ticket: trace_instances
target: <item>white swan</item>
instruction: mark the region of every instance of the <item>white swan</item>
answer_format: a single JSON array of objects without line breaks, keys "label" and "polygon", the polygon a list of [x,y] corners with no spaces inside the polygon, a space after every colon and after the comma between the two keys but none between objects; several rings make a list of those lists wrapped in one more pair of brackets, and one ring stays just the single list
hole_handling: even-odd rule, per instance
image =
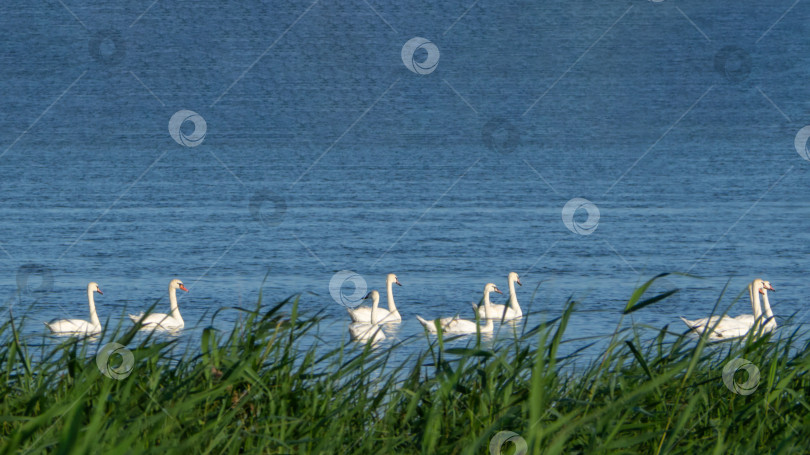
[{"label": "white swan", "polygon": [[386,338],[384,333],[377,322],[380,317],[380,313],[381,309],[378,308],[379,302],[379,292],[375,290],[371,290],[363,299],[372,299],[372,305],[369,312],[369,318],[371,322],[356,322],[349,325],[349,330],[352,340],[362,342],[369,342],[376,343]]},{"label": "white swan", "polygon": [[695,332],[701,334],[712,327],[715,327],[709,336],[710,340],[719,340],[744,336],[754,325],[757,320],[761,318],[762,314],[759,298],[759,294],[764,293],[764,281],[760,279],[755,279],[748,287],[750,300],[754,314],[752,315],[741,315],[736,317],[724,316],[713,316],[692,321],[681,317],[682,320]]},{"label": "white swan", "polygon": [[55,319],[49,322],[43,323],[49,328],[51,332],[61,334],[95,334],[101,332],[102,328],[96,312],[93,293],[95,292],[104,295],[96,282],[90,282],[87,287],[87,294],[90,311],[91,322],[78,319],[67,319],[59,320]]},{"label": "white swan", "polygon": [[385,339],[386,337],[379,324],[357,323],[353,323],[349,325],[349,329],[352,340],[362,342],[366,342],[371,341],[371,343],[376,343]]},{"label": "white swan", "polygon": [[141,330],[177,330],[183,328],[184,322],[180,314],[175,290],[180,289],[188,293],[188,290],[179,279],[172,279],[169,284],[169,297],[171,310],[171,314],[152,313],[144,317],[143,313],[136,315],[129,315],[130,319],[135,323],[142,323]]},{"label": "white swan", "polygon": [[347,308],[348,313],[354,322],[369,324],[378,324],[380,320],[379,297],[379,292],[375,290],[371,290],[364,298],[364,300],[372,299],[372,305],[369,307],[360,307],[353,309]]},{"label": "white swan", "polygon": [[[518,275],[515,271],[508,274],[508,284],[510,296],[508,305],[491,304],[489,312],[489,317],[496,319],[510,320],[517,319],[522,317],[522,311],[517,300],[515,288],[515,283],[522,286]],[[480,318],[486,318],[486,308],[480,305],[477,309]]]},{"label": "white swan", "polygon": [[[748,287],[749,295],[754,315],[741,315],[733,318],[729,316],[715,316],[694,320],[688,320],[682,317],[681,318],[691,330],[701,335],[708,329],[713,330],[709,335],[709,340],[719,340],[742,337],[755,327],[762,327],[762,331],[770,331],[777,327],[767,297],[767,290],[774,290],[770,283],[757,278]],[[760,300],[760,293],[764,296],[766,304],[766,313],[768,320],[763,326],[762,320],[763,316]]]},{"label": "white swan", "polygon": [[[395,305],[392,289],[393,284],[401,285],[394,273],[388,274],[386,283],[387,289],[388,309],[380,308],[376,306],[369,307],[360,307],[353,309],[347,308],[349,314],[354,322],[365,323],[382,323],[401,322],[402,318]],[[371,319],[372,310],[374,310],[375,320]],[[379,304],[379,294],[377,294],[377,299],[375,305]]]},{"label": "white swan", "polygon": [[[456,316],[437,319],[442,329],[443,333],[464,334],[476,333],[479,329],[479,324],[474,320],[468,320],[460,319]],[[484,304],[485,314],[488,316],[486,325],[480,327],[480,333],[490,333],[494,330],[493,317],[488,311],[492,306],[490,302],[489,293],[494,292],[503,293],[492,283],[486,283],[484,290]],[[434,321],[428,321],[417,315],[416,317],[419,321],[429,332],[434,333],[438,332]],[[477,312],[477,307],[473,304],[473,310]]]}]

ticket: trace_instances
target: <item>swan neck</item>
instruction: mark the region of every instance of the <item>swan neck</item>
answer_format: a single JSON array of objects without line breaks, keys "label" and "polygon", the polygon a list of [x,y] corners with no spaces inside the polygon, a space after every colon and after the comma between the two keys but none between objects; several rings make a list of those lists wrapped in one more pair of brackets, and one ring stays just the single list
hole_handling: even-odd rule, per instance
[{"label": "swan neck", "polygon": [[767,291],[765,291],[762,296],[763,304],[765,312],[766,317],[770,319],[771,317],[772,319],[774,315],[770,305],[769,302]]},{"label": "swan neck", "polygon": [[490,294],[490,293],[486,291],[485,290],[483,299],[484,301],[485,314],[489,317],[489,308],[491,307]]},{"label": "swan neck", "polygon": [[515,281],[516,280],[512,279],[509,282],[509,291],[510,293],[509,304],[512,309],[517,311],[518,307],[518,303],[516,295],[515,285]]},{"label": "swan neck", "polygon": [[373,325],[377,323],[376,315],[377,317],[377,311],[379,304],[379,297],[378,295],[374,295],[373,297],[372,295],[372,304],[370,317],[370,321]]},{"label": "swan neck", "polygon": [[389,280],[387,284],[387,290],[388,308],[390,313],[393,313],[397,311],[397,309],[394,300],[393,293],[392,288],[393,290],[393,281]]},{"label": "swan neck", "polygon": [[176,294],[176,288],[170,286],[169,291],[169,297],[172,317],[182,322],[182,318],[180,314]]},{"label": "swan neck", "polygon": [[752,307],[756,324],[761,324],[762,311],[761,306],[759,295],[759,288],[752,285],[748,287],[751,300]]},{"label": "swan neck", "polygon": [[94,301],[94,291],[89,288],[88,287],[87,294],[89,306],[91,322],[94,327],[101,327],[100,321],[97,314]]}]

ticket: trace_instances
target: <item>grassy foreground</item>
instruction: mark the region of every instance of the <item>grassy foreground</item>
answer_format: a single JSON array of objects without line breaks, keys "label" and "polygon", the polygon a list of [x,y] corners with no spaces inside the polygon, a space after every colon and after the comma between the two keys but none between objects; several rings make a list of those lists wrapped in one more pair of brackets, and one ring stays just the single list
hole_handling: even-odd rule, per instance
[{"label": "grassy foreground", "polygon": [[[528,453],[568,454],[623,453],[667,454],[676,453],[807,453],[810,448],[810,375],[810,351],[799,344],[797,334],[784,332],[714,345],[662,330],[654,337],[633,328],[618,330],[603,353],[586,370],[572,371],[557,354],[575,305],[570,301],[561,318],[536,327],[526,327],[521,336],[489,343],[472,336],[466,348],[448,348],[446,340],[431,337],[420,355],[394,365],[389,356],[401,345],[380,348],[331,346],[302,349],[302,337],[316,329],[318,320],[297,315],[297,299],[269,307],[259,303],[227,337],[206,328],[199,349],[190,349],[180,358],[170,352],[176,341],[154,338],[134,344],[134,330],[115,338],[133,352],[131,374],[116,380],[101,373],[94,354],[98,340],[67,340],[34,362],[11,320],[0,327],[0,337],[12,340],[0,347],[0,453],[217,453],[363,453],[490,454],[490,440],[500,431],[513,431],[526,442]],[[720,377],[729,360],[745,358],[761,371],[760,383],[750,395],[733,393]],[[624,310],[626,314],[667,298],[674,290],[644,299],[652,279],[633,294]],[[734,377],[739,384],[745,382],[748,374],[741,370]],[[514,453],[516,446],[507,442],[500,453]]]}]

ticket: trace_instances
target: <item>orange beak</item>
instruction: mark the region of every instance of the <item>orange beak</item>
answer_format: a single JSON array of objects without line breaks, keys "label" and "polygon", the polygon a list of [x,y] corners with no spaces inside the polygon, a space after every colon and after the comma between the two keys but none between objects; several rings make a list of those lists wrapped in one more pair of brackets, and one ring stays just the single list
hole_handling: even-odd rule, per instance
[{"label": "orange beak", "polygon": [[398,280],[398,278],[395,282],[397,285],[402,286],[402,285]]},{"label": "orange beak", "polygon": [[187,292],[188,292],[188,289],[182,284],[180,284],[179,288],[184,291]]},{"label": "orange beak", "polygon": [[522,286],[522,284],[519,278],[517,280],[516,278],[516,283],[521,286]]},{"label": "orange beak", "polygon": [[103,295],[103,292],[99,289],[97,289],[96,292],[97,292],[102,295]]},{"label": "orange beak", "polygon": [[497,287],[494,289],[494,293],[495,292],[502,294],[503,294],[502,291],[500,291]]}]

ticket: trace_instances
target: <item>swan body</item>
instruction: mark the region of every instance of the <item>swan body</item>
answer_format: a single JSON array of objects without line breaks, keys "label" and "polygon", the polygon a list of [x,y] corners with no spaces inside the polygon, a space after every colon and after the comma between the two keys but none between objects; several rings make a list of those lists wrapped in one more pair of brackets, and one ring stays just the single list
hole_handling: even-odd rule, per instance
[{"label": "swan body", "polygon": [[380,325],[376,324],[360,323],[353,323],[349,325],[349,330],[352,340],[362,342],[367,342],[376,343],[385,339],[386,337],[384,333],[381,329]]},{"label": "swan body", "polygon": [[349,330],[352,340],[362,342],[367,342],[376,343],[385,339],[385,335],[378,322],[380,320],[379,298],[379,291],[373,290],[363,298],[372,300],[372,306],[370,307],[369,318],[371,322],[355,322],[349,325]]},{"label": "swan body", "polygon": [[[387,275],[387,289],[388,309],[378,308],[379,300],[379,294],[377,294],[377,299],[371,307],[360,307],[353,309],[347,308],[348,313],[354,322],[363,323],[384,323],[401,322],[402,318],[396,307],[394,300],[392,289],[393,284],[401,285],[395,274],[391,273]],[[372,311],[376,317],[372,320]]]},{"label": "swan body", "polygon": [[130,319],[136,324],[140,323],[142,325],[141,330],[177,330],[184,327],[184,322],[180,314],[175,290],[180,289],[188,293],[188,290],[179,279],[173,279],[169,284],[169,297],[171,310],[171,314],[153,313],[146,316],[142,313],[138,315],[129,315]]},{"label": "swan body", "polygon": [[[443,333],[454,334],[466,334],[477,333],[480,329],[480,333],[491,333],[494,329],[493,318],[489,310],[492,306],[488,295],[492,292],[503,293],[492,283],[488,283],[484,289],[484,306],[487,321],[486,325],[481,326],[474,320],[470,320],[460,319],[458,316],[441,318],[434,321],[428,321],[417,315],[416,317],[419,321],[429,332],[433,333],[437,332],[435,321],[438,321]],[[473,310],[477,312],[477,307],[473,304]]]},{"label": "swan body", "polygon": [[[776,291],[769,282],[757,278],[748,287],[750,299],[754,315],[746,314],[735,317],[723,316],[713,316],[696,320],[688,320],[682,317],[681,318],[691,330],[702,335],[706,330],[710,330],[709,340],[720,340],[743,337],[753,329],[769,332],[776,328],[776,323],[767,296],[767,290]],[[759,295],[763,296],[766,320],[763,325],[763,314]]]},{"label": "swan body", "polygon": [[90,322],[79,319],[65,319],[59,320],[55,319],[49,322],[44,323],[51,332],[59,334],[93,334],[100,333],[102,329],[99,319],[96,312],[94,301],[94,292],[104,295],[96,282],[90,282],[87,287],[87,294],[90,312]]},{"label": "swan body", "polygon": [[[495,319],[510,320],[517,319],[522,317],[522,312],[517,299],[515,289],[515,283],[522,286],[517,273],[515,272],[510,272],[508,276],[508,285],[510,294],[508,307],[507,305],[491,304],[489,311],[489,317]],[[487,316],[486,308],[480,305],[477,309],[480,318],[486,318]]]}]

